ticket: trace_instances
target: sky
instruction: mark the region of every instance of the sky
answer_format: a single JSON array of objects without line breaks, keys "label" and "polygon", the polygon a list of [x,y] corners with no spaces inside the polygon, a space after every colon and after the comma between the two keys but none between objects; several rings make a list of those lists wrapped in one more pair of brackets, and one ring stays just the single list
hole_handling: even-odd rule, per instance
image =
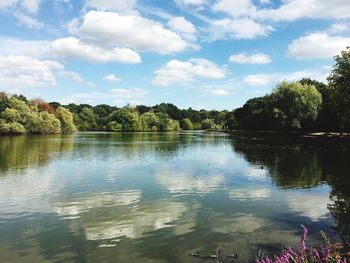
[{"label": "sky", "polygon": [[29,98],[41,98],[47,101],[57,101],[64,104],[72,103],[107,104],[121,107],[127,104],[151,106],[163,102],[172,103],[181,108],[230,110],[242,106],[248,99],[269,93],[281,81],[294,81],[306,77],[325,82],[334,64],[333,57],[350,45],[350,0],[135,0],[0,0],[0,91],[23,94]]}]

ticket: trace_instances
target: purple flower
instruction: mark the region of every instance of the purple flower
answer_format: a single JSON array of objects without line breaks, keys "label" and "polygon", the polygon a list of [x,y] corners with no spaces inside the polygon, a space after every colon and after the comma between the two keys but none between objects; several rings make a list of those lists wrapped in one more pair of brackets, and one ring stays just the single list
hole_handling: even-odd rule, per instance
[{"label": "purple flower", "polygon": [[305,255],[306,248],[306,244],[305,242],[307,237],[308,231],[306,227],[302,225],[301,226],[303,229],[303,233],[301,239],[300,245],[301,253],[304,258]]}]

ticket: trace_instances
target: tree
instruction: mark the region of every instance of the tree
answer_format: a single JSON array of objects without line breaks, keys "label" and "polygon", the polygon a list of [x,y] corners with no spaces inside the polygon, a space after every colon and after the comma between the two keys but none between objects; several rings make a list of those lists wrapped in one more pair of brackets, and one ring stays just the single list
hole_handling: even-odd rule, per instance
[{"label": "tree", "polygon": [[335,64],[329,77],[328,76],[329,85],[331,89],[332,93],[331,99],[335,111],[338,115],[340,119],[342,126],[350,130],[350,47],[346,47],[348,48],[340,53],[342,54],[335,56],[336,65]]},{"label": "tree", "polygon": [[171,119],[169,117],[166,113],[160,112],[159,112],[156,114],[159,120],[158,130],[161,131],[168,131],[179,130],[180,128],[179,122]]},{"label": "tree", "polygon": [[29,105],[37,107],[39,111],[47,111],[47,112],[52,114],[56,114],[55,108],[54,108],[48,103],[39,98],[38,98],[29,101]]},{"label": "tree", "polygon": [[181,122],[181,127],[185,130],[193,130],[193,125],[190,119],[188,118],[184,118]]},{"label": "tree", "polygon": [[310,129],[313,129],[319,131],[332,131],[339,130],[340,124],[340,119],[333,107],[331,99],[332,94],[332,90],[330,86],[318,81],[308,78],[304,78],[299,82],[302,84],[312,85],[316,87],[316,88],[320,93],[322,97],[322,104],[315,123],[310,122],[309,125]]},{"label": "tree", "polygon": [[9,100],[7,94],[3,92],[0,92],[0,113],[6,109],[9,105]]},{"label": "tree", "polygon": [[207,118],[208,119],[204,119],[202,122],[202,129],[206,130],[210,129],[214,129],[215,125],[215,124],[213,120],[214,119]]},{"label": "tree", "polygon": [[40,113],[39,111],[38,126],[38,133],[43,134],[54,134],[61,133],[61,124],[59,120],[55,117],[56,116],[45,111],[41,111]]},{"label": "tree", "polygon": [[140,118],[142,129],[142,131],[157,131],[159,123],[159,119],[157,115],[153,112],[146,112],[142,114]]},{"label": "tree", "polygon": [[67,109],[61,106],[56,109],[57,115],[58,118],[61,124],[61,132],[64,133],[73,133],[77,131],[77,129],[75,125],[73,120],[73,116],[71,112]]},{"label": "tree", "polygon": [[276,124],[272,116],[271,105],[271,96],[267,95],[267,96],[260,97],[251,99],[246,102],[243,107],[234,110],[232,118],[236,120],[238,124],[238,128],[244,129],[259,130],[270,130],[279,129],[281,125],[276,125]]},{"label": "tree", "polygon": [[89,131],[94,130],[97,125],[96,124],[96,117],[95,117],[93,109],[84,105],[79,112],[73,114],[75,124],[78,129],[78,130],[85,131]]},{"label": "tree", "polygon": [[[72,115],[67,109],[62,108],[58,108],[58,113],[47,103],[39,99],[28,101],[21,95],[12,96],[12,97],[5,95],[0,98],[0,102],[6,102],[2,106],[7,105],[0,113],[0,134],[22,134],[26,133],[31,134],[53,134],[61,132],[61,121],[55,117],[59,113],[63,124],[64,132],[68,132],[75,131]],[[56,114],[48,113],[52,111]]]},{"label": "tree", "polygon": [[140,120],[139,115],[137,111],[131,108],[122,108],[110,114],[108,118],[108,122],[113,122],[114,127],[117,124],[121,125],[123,131],[142,131],[141,123]]},{"label": "tree", "polygon": [[294,82],[290,83],[286,82],[282,82],[273,92],[271,95],[271,99],[272,113],[274,117],[280,124],[282,129],[301,129],[306,122],[316,120],[319,110],[321,106],[322,100],[321,94],[317,91],[316,87],[312,85],[302,84],[299,82]]}]

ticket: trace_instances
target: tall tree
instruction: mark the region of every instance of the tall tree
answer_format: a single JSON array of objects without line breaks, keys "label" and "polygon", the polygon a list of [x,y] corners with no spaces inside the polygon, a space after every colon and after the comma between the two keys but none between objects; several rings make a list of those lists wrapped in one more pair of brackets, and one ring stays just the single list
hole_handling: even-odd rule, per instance
[{"label": "tall tree", "polygon": [[329,77],[328,76],[329,85],[332,90],[332,103],[336,112],[340,118],[343,128],[350,129],[350,47],[346,47],[348,48],[340,53],[340,55],[335,56],[335,60],[336,64],[335,64]]}]

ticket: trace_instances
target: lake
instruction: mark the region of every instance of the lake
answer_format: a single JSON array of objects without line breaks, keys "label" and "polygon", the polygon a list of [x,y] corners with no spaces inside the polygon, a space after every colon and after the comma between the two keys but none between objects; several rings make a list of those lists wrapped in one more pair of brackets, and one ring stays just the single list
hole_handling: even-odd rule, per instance
[{"label": "lake", "polygon": [[289,139],[271,136],[194,132],[175,133],[79,133],[72,135],[0,137],[0,262],[122,262],[129,263],[203,262],[199,259],[189,256],[189,252],[200,251],[204,254],[212,254],[220,243],[228,254],[239,253],[238,262],[253,260],[260,250],[268,254],[289,245],[298,246],[300,238],[300,224],[307,226],[310,233],[309,242],[317,244],[321,240],[320,231],[324,231],[334,240],[350,240],[350,149],[340,142],[293,138]]}]

